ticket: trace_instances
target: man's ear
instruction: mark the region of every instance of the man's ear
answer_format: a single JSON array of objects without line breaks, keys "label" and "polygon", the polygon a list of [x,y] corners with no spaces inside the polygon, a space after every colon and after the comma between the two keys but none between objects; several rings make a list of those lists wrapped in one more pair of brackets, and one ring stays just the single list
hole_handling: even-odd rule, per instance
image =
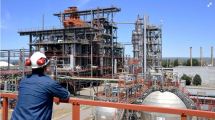
[{"label": "man's ear", "polygon": [[50,68],[46,66],[45,65],[44,70],[47,74],[51,74]]}]

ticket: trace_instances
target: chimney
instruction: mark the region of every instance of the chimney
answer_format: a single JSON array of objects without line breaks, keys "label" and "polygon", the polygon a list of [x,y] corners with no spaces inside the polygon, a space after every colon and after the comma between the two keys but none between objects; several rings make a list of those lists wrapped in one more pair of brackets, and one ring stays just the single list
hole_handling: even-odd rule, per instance
[{"label": "chimney", "polygon": [[192,66],[192,47],[190,47],[190,66]]},{"label": "chimney", "polygon": [[211,65],[214,66],[213,55],[213,46],[211,46]]},{"label": "chimney", "polygon": [[200,66],[202,66],[203,62],[202,49],[202,47],[200,47]]}]

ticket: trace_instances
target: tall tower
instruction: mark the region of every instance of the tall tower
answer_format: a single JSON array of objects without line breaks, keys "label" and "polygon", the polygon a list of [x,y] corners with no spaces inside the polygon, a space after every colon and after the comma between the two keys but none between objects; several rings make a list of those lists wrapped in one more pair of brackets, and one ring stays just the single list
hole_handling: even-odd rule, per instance
[{"label": "tall tower", "polygon": [[192,66],[192,47],[190,47],[190,66]]},{"label": "tall tower", "polygon": [[143,20],[138,16],[140,15],[138,15],[135,25],[135,30],[132,31],[132,36],[133,52],[133,56],[135,59],[139,59],[143,57]]},{"label": "tall tower", "polygon": [[211,65],[214,66],[214,61],[213,58],[214,60],[213,55],[213,45],[211,48]]},{"label": "tall tower", "polygon": [[143,67],[142,72],[145,74],[149,73],[152,69],[153,70],[157,72],[161,69],[162,53],[162,33],[161,28],[160,26],[156,26],[149,23],[148,16],[144,16],[144,19],[141,19],[138,15],[137,20],[135,25],[135,29],[132,33],[132,34],[133,54],[135,59],[139,59],[141,61],[140,64],[141,64],[140,67]]}]

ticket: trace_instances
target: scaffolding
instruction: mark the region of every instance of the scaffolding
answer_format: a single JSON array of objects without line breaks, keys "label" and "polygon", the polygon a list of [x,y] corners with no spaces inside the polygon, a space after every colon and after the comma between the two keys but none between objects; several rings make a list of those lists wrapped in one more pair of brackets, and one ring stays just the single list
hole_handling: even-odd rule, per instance
[{"label": "scaffolding", "polygon": [[152,71],[160,72],[162,65],[161,67],[162,55],[162,33],[161,26],[157,26],[155,25],[149,24],[148,16],[144,16],[144,18],[140,18],[138,15],[135,25],[135,30],[133,30],[132,35],[133,52],[133,56],[135,59],[139,59],[141,61],[139,65],[140,68],[142,68],[142,73],[147,74],[148,74]]},{"label": "scaffolding", "polygon": [[[118,71],[123,67],[122,62],[123,58],[123,46],[117,42],[117,28],[113,20],[115,13],[120,11],[120,9],[115,7],[105,8],[101,8],[86,10],[80,10],[76,7],[70,7],[63,12],[57,13],[53,15],[58,17],[62,26],[61,28],[44,29],[36,30],[29,30],[19,31],[19,35],[24,36],[29,35],[29,47],[31,55],[35,51],[44,50],[47,57],[50,58],[55,58],[57,62],[57,68],[67,69],[64,74],[86,76],[91,76],[89,77],[97,76],[101,77],[104,76],[108,76],[114,78],[114,68]],[[76,67],[80,66],[81,69],[77,70]],[[60,70],[59,72],[63,74]]]},{"label": "scaffolding", "polygon": [[19,81],[25,74],[30,73],[30,70],[24,66],[24,64],[25,58],[29,57],[29,51],[24,49],[12,49],[10,50],[0,50],[0,51],[1,60],[0,58],[1,63],[0,70],[0,92],[1,90],[8,91],[17,91]]}]

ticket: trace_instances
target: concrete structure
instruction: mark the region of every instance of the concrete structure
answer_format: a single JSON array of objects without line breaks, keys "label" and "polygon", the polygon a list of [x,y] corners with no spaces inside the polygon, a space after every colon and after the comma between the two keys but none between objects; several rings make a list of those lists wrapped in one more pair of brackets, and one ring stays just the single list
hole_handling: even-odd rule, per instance
[{"label": "concrete structure", "polygon": [[191,95],[206,96],[215,97],[215,88],[213,87],[207,87],[193,86],[186,86],[186,88],[189,92]]},{"label": "concrete structure", "polygon": [[193,77],[197,74],[199,74],[202,79],[202,85],[213,86],[215,86],[215,67],[209,67],[205,66],[207,67],[193,66],[194,67],[186,66],[178,66],[180,67],[175,67],[173,68],[173,72],[178,73],[179,77],[180,77],[184,74],[186,74],[191,77]]}]

